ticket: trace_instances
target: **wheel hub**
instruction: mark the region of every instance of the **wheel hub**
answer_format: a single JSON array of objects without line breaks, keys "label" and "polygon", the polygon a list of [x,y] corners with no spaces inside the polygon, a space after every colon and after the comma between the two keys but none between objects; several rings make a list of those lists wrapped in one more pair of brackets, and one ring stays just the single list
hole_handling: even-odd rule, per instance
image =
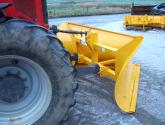
[{"label": "wheel hub", "polygon": [[10,119],[19,119],[14,123],[13,124],[16,125],[31,125],[41,118],[42,116],[46,111],[51,101],[52,93],[51,83],[49,78],[47,74],[41,66],[37,63],[30,59],[24,57],[13,55],[7,55],[5,56],[0,56],[0,125],[3,124],[12,124],[11,121]]},{"label": "wheel hub", "polygon": [[26,81],[22,79],[17,75],[11,74],[7,74],[7,75],[0,79],[0,99],[2,102],[11,103],[15,103],[21,99],[24,95],[26,87],[24,83]]}]

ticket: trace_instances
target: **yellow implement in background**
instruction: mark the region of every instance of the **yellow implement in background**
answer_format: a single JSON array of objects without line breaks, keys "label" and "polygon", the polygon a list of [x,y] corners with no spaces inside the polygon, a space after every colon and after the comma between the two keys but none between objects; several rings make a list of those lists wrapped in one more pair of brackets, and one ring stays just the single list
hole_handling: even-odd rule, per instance
[{"label": "yellow implement in background", "polygon": [[147,15],[129,15],[131,16],[126,16],[124,22],[125,26],[128,27],[126,26],[131,26],[140,27],[144,30],[148,27],[157,27],[163,29],[165,28],[165,16],[159,16],[155,15],[151,16]]},{"label": "yellow implement in background", "polygon": [[78,24],[68,23],[64,23],[59,26],[59,29],[63,30],[78,31],[88,32],[87,33],[86,35],[68,34],[61,33],[57,33],[58,38],[61,40],[65,48],[67,48],[71,55],[77,54],[78,56],[78,65],[91,65],[95,64],[99,65],[100,69],[99,75],[102,76],[108,77],[116,81],[114,95],[115,93],[115,99],[119,107],[124,111],[130,113],[135,112],[138,86],[139,77],[140,73],[140,65],[138,64],[132,64],[132,61],[131,61],[133,57],[143,40],[143,37],[139,36],[136,37],[118,33],[113,32],[96,28],[87,26],[83,26]]}]

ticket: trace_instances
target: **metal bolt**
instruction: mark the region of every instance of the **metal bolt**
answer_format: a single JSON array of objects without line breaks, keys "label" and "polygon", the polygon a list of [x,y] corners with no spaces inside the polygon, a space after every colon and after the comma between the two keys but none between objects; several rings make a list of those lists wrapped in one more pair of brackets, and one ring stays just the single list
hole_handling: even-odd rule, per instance
[{"label": "metal bolt", "polygon": [[14,59],[13,59],[11,63],[14,65],[17,65],[18,64],[18,60]]}]

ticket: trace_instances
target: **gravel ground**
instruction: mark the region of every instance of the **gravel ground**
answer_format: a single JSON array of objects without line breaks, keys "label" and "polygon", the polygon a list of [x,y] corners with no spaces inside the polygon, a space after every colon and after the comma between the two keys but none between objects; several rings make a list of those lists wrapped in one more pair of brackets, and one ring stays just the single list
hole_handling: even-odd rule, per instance
[{"label": "gravel ground", "polygon": [[114,89],[114,82],[107,78],[101,78],[96,75],[92,74],[84,76],[77,78],[79,84],[79,88],[75,95],[77,102],[75,106],[71,110],[69,114],[69,120],[62,125],[165,125],[165,31],[157,29],[150,30],[145,32],[141,31],[134,31],[128,30],[130,31],[125,30],[123,23],[123,19],[125,15],[106,15],[102,16],[80,17],[65,18],[53,19],[50,20],[50,24],[55,24],[57,25],[63,22],[67,21],[82,24],[94,26],[127,34],[134,35],[144,36],[145,38],[144,43],[135,56],[133,60],[136,63],[141,63],[141,78],[139,84],[139,88],[137,104],[137,112],[131,115],[123,112],[116,106],[113,93]]}]

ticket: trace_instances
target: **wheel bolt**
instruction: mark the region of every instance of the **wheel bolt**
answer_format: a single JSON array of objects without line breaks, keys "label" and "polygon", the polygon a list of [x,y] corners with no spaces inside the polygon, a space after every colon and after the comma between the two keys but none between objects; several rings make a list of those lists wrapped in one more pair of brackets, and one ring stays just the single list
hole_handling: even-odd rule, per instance
[{"label": "wheel bolt", "polygon": [[17,65],[18,64],[18,60],[14,59],[13,59],[11,63],[14,65]]}]

